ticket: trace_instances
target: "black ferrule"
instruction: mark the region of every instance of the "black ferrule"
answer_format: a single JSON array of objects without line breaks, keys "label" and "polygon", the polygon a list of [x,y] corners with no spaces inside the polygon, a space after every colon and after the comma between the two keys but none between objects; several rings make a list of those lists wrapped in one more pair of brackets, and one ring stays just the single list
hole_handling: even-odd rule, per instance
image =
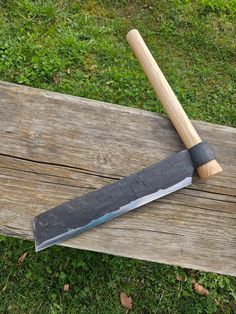
[{"label": "black ferrule", "polygon": [[191,148],[188,150],[190,154],[194,167],[197,168],[206,163],[214,159],[215,159],[215,155],[212,149],[205,140],[195,145]]}]

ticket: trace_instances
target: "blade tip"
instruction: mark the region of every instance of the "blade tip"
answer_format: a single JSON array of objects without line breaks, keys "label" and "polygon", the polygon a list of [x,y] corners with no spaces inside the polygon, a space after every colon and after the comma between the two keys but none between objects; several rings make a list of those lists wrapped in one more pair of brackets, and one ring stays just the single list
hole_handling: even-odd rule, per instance
[{"label": "blade tip", "polygon": [[38,252],[43,250],[51,246],[52,245],[45,245],[45,243],[44,242],[39,244],[37,244],[37,240],[35,240],[35,252]]},{"label": "blade tip", "polygon": [[36,253],[44,249],[45,248],[40,245],[37,245],[35,241],[35,251]]}]

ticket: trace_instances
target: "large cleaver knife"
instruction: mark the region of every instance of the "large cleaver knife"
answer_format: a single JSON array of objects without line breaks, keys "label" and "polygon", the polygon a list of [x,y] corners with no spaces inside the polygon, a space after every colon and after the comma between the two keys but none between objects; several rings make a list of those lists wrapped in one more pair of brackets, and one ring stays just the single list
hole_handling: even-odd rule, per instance
[{"label": "large cleaver knife", "polygon": [[74,199],[49,210],[35,217],[33,224],[35,235],[36,252],[41,250],[70,238],[141,206],[189,185],[192,183],[192,177],[194,169],[197,169],[199,176],[206,179],[210,176],[222,171],[222,169],[216,160],[213,152],[210,148],[207,143],[202,141],[193,126],[164,76],[144,42],[141,36],[137,30],[131,30],[127,35],[127,40],[140,63],[143,69],[172,122],[184,143],[187,149],[180,152],[137,173],[131,175],[95,191]]}]

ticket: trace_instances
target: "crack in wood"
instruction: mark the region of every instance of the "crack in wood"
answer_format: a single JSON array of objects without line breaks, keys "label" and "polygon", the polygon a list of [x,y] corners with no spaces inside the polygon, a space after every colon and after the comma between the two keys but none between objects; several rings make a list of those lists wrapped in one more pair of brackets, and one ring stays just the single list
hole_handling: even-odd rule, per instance
[{"label": "crack in wood", "polygon": [[[180,194],[193,197],[197,198],[201,197],[200,198],[212,200],[214,201],[225,202],[233,204],[236,204],[236,199],[235,197],[235,201],[230,201],[223,199],[219,199],[207,197],[201,194],[202,195],[198,195],[190,194],[182,192],[178,192],[178,194]],[[204,191],[196,189],[195,190],[195,191],[204,192]],[[221,195],[223,194],[215,193],[209,193],[212,194]],[[204,193],[208,193],[210,192],[206,192]],[[224,195],[227,196],[229,195]],[[230,196],[233,197],[235,196]],[[191,190],[190,188],[189,190]]]},{"label": "crack in wood", "polygon": [[[230,196],[235,197],[235,194],[226,193],[228,194],[226,194],[222,192],[223,193],[215,192],[215,191],[213,192],[207,189],[205,190],[201,189],[197,187],[198,188],[194,188],[190,186],[186,187],[186,189],[196,191],[196,190],[201,192],[214,194],[219,195]],[[225,187],[217,185],[210,185],[214,187],[212,188],[218,187],[222,187],[220,188],[225,189]]]},{"label": "crack in wood", "polygon": [[98,173],[95,172],[88,169],[85,169],[69,165],[65,165],[57,163],[43,161],[35,160],[23,157],[9,155],[9,154],[0,153],[0,156],[16,159],[21,160],[26,162],[30,162],[45,165],[49,165],[64,168],[74,170],[80,172],[85,173],[92,176],[96,176],[98,177],[110,179],[117,180],[121,178],[114,174],[109,174],[105,175]]},{"label": "crack in wood", "polygon": [[[191,204],[187,204],[177,201],[169,200],[165,201],[165,197],[162,197],[164,198],[155,201],[153,202],[157,202],[159,201],[160,203],[171,204],[176,204],[187,207],[200,209],[205,211],[218,212],[223,214],[228,213],[226,214],[231,214],[232,216],[232,212],[218,210],[216,209],[205,208],[198,206],[193,205]],[[230,217],[230,219],[236,219],[236,217]]]},{"label": "crack in wood", "polygon": [[187,236],[185,235],[180,233],[176,233],[164,231],[159,230],[145,229],[137,228],[133,228],[129,226],[124,228],[122,227],[115,227],[117,226],[109,227],[105,226],[104,229],[122,230],[123,230],[127,232],[128,231],[136,231],[145,232],[158,233],[177,236],[181,236],[182,237]]}]

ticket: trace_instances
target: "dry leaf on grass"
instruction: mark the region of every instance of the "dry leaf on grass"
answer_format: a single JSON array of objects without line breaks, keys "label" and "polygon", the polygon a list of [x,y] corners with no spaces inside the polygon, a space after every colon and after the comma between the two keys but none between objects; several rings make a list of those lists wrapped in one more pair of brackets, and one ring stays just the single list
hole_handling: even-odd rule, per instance
[{"label": "dry leaf on grass", "polygon": [[20,265],[21,265],[28,254],[28,252],[23,253],[18,259],[17,262],[18,267]]},{"label": "dry leaf on grass", "polygon": [[176,274],[176,280],[179,281],[183,281],[183,277],[180,275]]},{"label": "dry leaf on grass", "polygon": [[56,85],[60,84],[61,80],[61,79],[59,74],[55,74],[53,77],[53,80]]},{"label": "dry leaf on grass", "polygon": [[90,66],[89,70],[92,71],[96,70],[97,66],[96,64],[92,64],[94,65]]},{"label": "dry leaf on grass", "polygon": [[126,310],[126,313],[128,313],[130,309],[131,311],[132,307],[132,298],[127,296],[127,294],[123,292],[121,292],[120,295],[120,301],[122,305],[123,305]]},{"label": "dry leaf on grass", "polygon": [[70,289],[70,285],[68,284],[64,284],[64,286],[63,290],[65,291],[69,291]]},{"label": "dry leaf on grass", "polygon": [[207,296],[206,297],[209,295],[209,291],[201,285],[199,283],[195,282],[193,282],[192,285],[193,290],[197,293],[203,296]]}]

